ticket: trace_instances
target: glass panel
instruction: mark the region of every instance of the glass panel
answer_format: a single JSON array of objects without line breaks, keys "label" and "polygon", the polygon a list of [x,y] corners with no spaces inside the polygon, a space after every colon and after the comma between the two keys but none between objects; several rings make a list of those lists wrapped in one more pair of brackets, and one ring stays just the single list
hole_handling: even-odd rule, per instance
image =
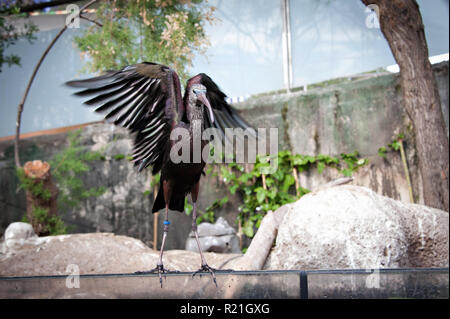
[{"label": "glass panel", "polygon": [[340,298],[348,299],[355,298],[362,298],[366,299],[371,298],[417,298],[421,299],[426,298],[448,298],[449,282],[449,278],[448,269],[444,270],[435,269],[433,270],[421,269],[411,270],[390,270],[383,269],[379,270],[369,270],[341,272],[308,272],[308,298],[313,299],[319,298],[324,299],[329,298],[333,299]]},{"label": "glass panel", "polygon": [[94,275],[82,275],[79,279],[79,288],[69,288],[76,286],[77,281],[67,276],[0,278],[0,298],[159,298],[201,299],[205,298],[220,299],[232,298],[239,299],[258,298],[265,299],[332,298],[336,299],[363,298],[448,298],[449,284],[448,268],[444,269],[402,269],[318,271],[302,272],[307,275],[307,281],[303,281],[300,288],[300,271],[252,271],[220,272],[216,274],[218,287],[215,286],[210,275],[203,273],[192,278],[192,273],[172,273],[163,278],[163,288],[160,287],[159,277],[155,274],[136,275],[132,274]]},{"label": "glass panel", "polygon": [[253,298],[273,299],[278,298],[299,298],[300,288],[299,276],[297,272],[227,272],[217,274],[217,289],[210,275],[206,274],[197,275],[193,278],[191,273],[168,274],[166,278],[163,277],[163,288],[160,287],[159,276],[154,274],[144,275],[88,275],[80,276],[79,288],[67,288],[66,283],[73,286],[76,281],[66,276],[17,278],[5,279],[0,277],[0,298],[156,298],[186,298],[190,299],[201,298],[236,298],[240,299]]},{"label": "glass panel", "polygon": [[[206,31],[211,43],[205,55],[197,55],[193,62],[192,74],[204,72],[210,75],[229,97],[236,98],[283,88],[282,33],[281,1],[263,0],[244,1],[236,0],[210,0],[210,4],[217,8],[214,16],[219,20],[213,25],[207,25]],[[296,0],[290,2],[291,34],[293,66],[293,86],[300,86],[330,79],[372,70],[396,63],[380,29],[367,26],[366,20],[370,13],[360,0]],[[77,77],[84,63],[79,51],[73,44],[73,37],[80,34],[79,29],[70,29],[65,32],[52,49],[40,69],[34,82],[25,106],[22,123],[22,133],[100,120],[102,116],[92,113],[89,108],[80,108],[81,100],[70,95],[75,91],[64,87],[62,83]],[[37,40],[31,45],[26,39],[18,39],[16,44],[5,49],[5,55],[16,54],[21,57],[21,67],[4,65],[0,77],[0,96],[1,100],[0,137],[14,134],[17,107],[36,62],[64,23],[64,15],[47,15],[34,17],[41,28],[41,32],[36,33]],[[419,0],[430,56],[449,52],[449,30],[448,1],[431,1]],[[90,26],[89,22],[82,20],[82,26]],[[88,77],[89,73],[81,76]]]},{"label": "glass panel", "polygon": [[[388,66],[396,63],[388,44],[379,27],[370,17],[371,11],[359,0],[334,1],[322,0],[296,0],[290,2],[291,33],[293,66],[293,86],[300,86],[369,71]],[[448,37],[449,31],[448,1],[432,1],[418,0],[419,5],[425,27],[427,42],[430,56],[448,53],[449,47]]]},{"label": "glass panel", "polygon": [[195,58],[193,64],[192,74],[204,72],[211,76],[214,80],[229,97],[235,98],[263,92],[272,91],[283,88],[282,41],[282,22],[280,1],[266,0],[247,1],[237,0],[211,0],[210,4],[217,8],[214,15],[219,21],[213,25],[206,25],[206,31],[211,43],[205,56],[200,55]]}]

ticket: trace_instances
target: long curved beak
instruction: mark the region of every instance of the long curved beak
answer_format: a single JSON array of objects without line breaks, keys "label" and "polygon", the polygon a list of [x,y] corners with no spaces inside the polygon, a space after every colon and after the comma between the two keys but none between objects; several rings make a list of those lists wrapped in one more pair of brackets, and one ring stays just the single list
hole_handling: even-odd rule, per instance
[{"label": "long curved beak", "polygon": [[211,123],[214,123],[214,117],[211,105],[210,105],[209,101],[206,96],[206,94],[202,93],[203,94],[198,94],[197,97],[203,104],[207,107],[210,118]]}]

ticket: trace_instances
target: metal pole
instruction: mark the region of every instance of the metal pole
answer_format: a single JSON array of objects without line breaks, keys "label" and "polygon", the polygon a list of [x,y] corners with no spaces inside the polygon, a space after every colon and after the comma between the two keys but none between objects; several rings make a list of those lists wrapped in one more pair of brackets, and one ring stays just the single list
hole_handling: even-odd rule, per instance
[{"label": "metal pole", "polygon": [[291,41],[290,18],[290,11],[289,0],[281,0],[281,5],[283,25],[282,45],[283,53],[283,68],[284,80],[287,91],[289,93],[291,92],[292,84],[292,62]]},{"label": "metal pole", "polygon": [[[155,212],[153,218],[154,216],[153,231],[153,249],[156,250],[157,250],[158,237],[158,222],[159,212]],[[156,184],[154,187],[154,201],[156,201],[157,194],[158,190],[158,186]]]}]

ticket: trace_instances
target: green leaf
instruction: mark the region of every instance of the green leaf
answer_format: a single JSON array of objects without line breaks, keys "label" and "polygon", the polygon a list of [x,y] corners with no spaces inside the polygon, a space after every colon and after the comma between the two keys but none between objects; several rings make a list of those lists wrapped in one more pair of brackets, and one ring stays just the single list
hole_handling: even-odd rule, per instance
[{"label": "green leaf", "polygon": [[267,194],[268,196],[271,200],[275,199],[275,198],[277,195],[277,191],[275,189],[271,189]]},{"label": "green leaf", "polygon": [[238,179],[239,182],[241,183],[245,183],[254,176],[250,173],[245,173],[241,175]]},{"label": "green leaf", "polygon": [[275,181],[270,177],[266,177],[266,181],[265,179],[267,187],[269,187],[273,185],[274,185]]},{"label": "green leaf", "polygon": [[307,155],[306,157],[305,155],[305,159],[310,163],[314,163],[316,161],[315,157]]},{"label": "green leaf", "polygon": [[387,145],[396,151],[398,151],[400,148],[400,142],[396,140],[395,141],[394,140],[391,144]]},{"label": "green leaf", "polygon": [[282,170],[278,170],[273,174],[272,175],[273,177],[279,181],[282,181],[284,178],[284,172]]},{"label": "green leaf", "polygon": [[224,198],[220,199],[219,204],[221,206],[225,205],[228,201],[228,197],[226,195]]},{"label": "green leaf", "polygon": [[185,201],[184,208],[185,214],[189,216],[192,213],[193,207],[191,204],[190,205],[186,196]]},{"label": "green leaf", "polygon": [[344,169],[342,170],[342,174],[347,177],[351,177],[353,172],[353,170],[349,168]]},{"label": "green leaf", "polygon": [[248,237],[251,238],[254,236],[254,229],[253,231],[254,222],[251,220],[246,220],[242,228],[243,233]]},{"label": "green leaf", "polygon": [[115,154],[114,156],[113,154],[113,159],[116,160],[121,160],[125,158],[125,154]]},{"label": "green leaf", "polygon": [[282,188],[281,189],[282,192],[287,192],[289,190],[290,186],[294,184],[295,182],[295,178],[291,175],[285,175],[285,177]]},{"label": "green leaf", "polygon": [[230,185],[229,190],[231,194],[235,194],[237,190],[239,187],[239,185],[237,184],[235,184],[231,186]]},{"label": "green leaf", "polygon": [[386,154],[387,150],[386,147],[382,146],[384,147],[380,147],[378,150],[378,155],[383,158],[386,158]]},{"label": "green leaf", "polygon": [[153,176],[152,175],[150,186],[153,188],[155,188],[153,187],[159,185],[160,181],[160,173],[157,174]]},{"label": "green leaf", "polygon": [[300,197],[306,194],[312,192],[308,189],[304,188],[300,186],[298,190],[299,190],[300,196]]},{"label": "green leaf", "polygon": [[317,169],[319,174],[323,174],[322,173],[325,167],[325,164],[322,162],[317,162]]},{"label": "green leaf", "polygon": [[256,189],[255,188],[256,196],[258,203],[262,203],[265,199],[266,198],[266,194],[265,190],[261,187],[260,187]]}]

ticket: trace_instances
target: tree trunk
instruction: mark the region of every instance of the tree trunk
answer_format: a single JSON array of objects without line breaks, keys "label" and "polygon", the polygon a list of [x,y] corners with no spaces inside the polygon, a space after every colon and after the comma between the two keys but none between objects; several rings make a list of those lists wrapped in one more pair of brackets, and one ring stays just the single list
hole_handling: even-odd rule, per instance
[{"label": "tree trunk", "polygon": [[405,108],[413,123],[416,147],[418,154],[418,162],[423,184],[423,194],[425,205],[449,211],[449,143],[446,132],[444,119],[441,106],[439,93],[429,60],[427,44],[424,31],[424,27],[418,5],[415,0],[361,0],[366,5],[373,4],[377,5],[379,10],[379,19],[381,30],[388,42],[392,52],[400,68],[400,78],[403,94]]},{"label": "tree trunk", "polygon": [[42,224],[36,217],[35,212],[36,209],[42,209],[46,210],[49,217],[57,215],[57,202],[58,190],[52,179],[50,171],[50,164],[37,160],[30,162],[25,162],[24,169],[25,177],[32,180],[36,184],[43,182],[41,189],[49,192],[50,196],[47,198],[41,195],[35,194],[28,190],[26,191],[27,209],[27,217],[34,230],[37,235],[42,236],[49,235],[46,225]]}]

